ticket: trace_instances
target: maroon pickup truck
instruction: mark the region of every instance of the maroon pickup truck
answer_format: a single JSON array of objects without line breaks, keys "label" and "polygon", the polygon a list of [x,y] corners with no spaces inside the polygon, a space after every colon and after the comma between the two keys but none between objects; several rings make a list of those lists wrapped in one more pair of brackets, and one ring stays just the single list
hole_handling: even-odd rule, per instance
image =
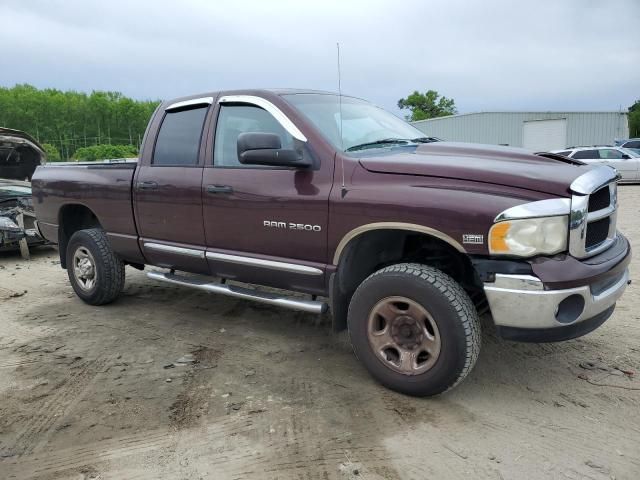
[{"label": "maroon pickup truck", "polygon": [[[519,149],[433,141],[409,124],[363,100],[321,92],[290,90],[249,90],[212,93],[164,102],[152,116],[138,162],[39,166],[33,178],[33,196],[40,232],[59,246],[61,262],[77,295],[88,304],[101,305],[115,300],[124,286],[126,264],[139,269],[154,265],[147,275],[154,280],[315,313],[331,310],[335,331],[348,328],[355,353],[372,375],[385,386],[412,395],[435,395],[455,386],[471,371],[481,349],[479,315],[490,312],[498,333],[506,339],[540,342],[561,341],[589,333],[608,319],[629,281],[630,243],[616,230],[616,171],[606,166],[591,168],[571,159],[551,154],[533,154]],[[251,288],[247,283],[281,290]]]}]

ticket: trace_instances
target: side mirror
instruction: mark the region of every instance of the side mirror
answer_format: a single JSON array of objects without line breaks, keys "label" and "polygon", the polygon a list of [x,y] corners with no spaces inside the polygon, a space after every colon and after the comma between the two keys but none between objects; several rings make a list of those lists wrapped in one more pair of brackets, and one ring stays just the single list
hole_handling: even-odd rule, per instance
[{"label": "side mirror", "polygon": [[623,154],[622,157],[622,159],[627,160],[631,158],[629,155],[625,154]]},{"label": "side mirror", "polygon": [[276,134],[271,133],[251,132],[239,134],[237,141],[237,149],[238,159],[241,164],[250,165],[282,166],[289,167],[305,168],[311,165],[310,161],[304,159],[302,153],[292,149],[282,149],[280,137]]}]

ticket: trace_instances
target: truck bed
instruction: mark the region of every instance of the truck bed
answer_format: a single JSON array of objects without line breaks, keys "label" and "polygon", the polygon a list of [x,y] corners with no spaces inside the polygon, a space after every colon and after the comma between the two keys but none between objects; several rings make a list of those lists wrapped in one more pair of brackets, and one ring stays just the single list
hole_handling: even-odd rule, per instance
[{"label": "truck bed", "polygon": [[58,227],[61,223],[62,216],[73,210],[72,214],[78,218],[83,215],[94,215],[100,221],[99,225],[107,232],[113,247],[134,261],[142,258],[137,242],[137,232],[135,224],[132,197],[132,186],[137,160],[122,160],[98,162],[61,162],[51,163],[38,167],[33,175],[32,184],[33,200],[39,228],[43,236],[51,242],[58,243],[61,233]]}]

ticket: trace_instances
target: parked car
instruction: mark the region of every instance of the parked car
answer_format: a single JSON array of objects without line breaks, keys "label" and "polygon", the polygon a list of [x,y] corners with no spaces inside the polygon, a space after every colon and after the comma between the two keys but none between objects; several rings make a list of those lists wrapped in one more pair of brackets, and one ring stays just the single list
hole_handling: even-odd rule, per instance
[{"label": "parked car", "polygon": [[601,164],[610,166],[616,169],[621,176],[620,181],[629,183],[640,182],[640,154],[632,150],[621,147],[616,147],[606,146],[604,147],[575,147],[568,149],[560,150],[556,150],[550,153],[555,153],[590,164]]},{"label": "parked car", "polygon": [[15,250],[20,249],[24,258],[29,258],[29,248],[45,243],[44,239],[40,236],[35,225],[35,215],[33,207],[31,185],[27,182],[8,179],[0,179],[0,251]]},{"label": "parked car", "polygon": [[640,138],[632,138],[634,139],[629,139],[621,141],[620,146],[624,148],[639,149],[640,149]]},{"label": "parked car", "polygon": [[0,178],[23,180],[30,180],[37,166],[44,162],[46,155],[42,147],[35,139],[26,133],[19,130],[0,127]]},{"label": "parked car", "polygon": [[[607,166],[590,167],[570,158],[512,148],[425,140],[421,131],[364,100],[326,93],[290,90],[249,90],[211,93],[164,102],[152,116],[138,162],[39,166],[32,185],[38,224],[45,238],[59,244],[60,260],[77,295],[88,304],[100,305],[115,301],[124,286],[126,264],[141,269],[154,266],[146,275],[157,281],[315,313],[332,308],[334,331],[348,329],[356,355],[376,380],[391,388],[411,395],[434,395],[452,388],[466,377],[477,360],[481,342],[479,315],[490,310],[498,333],[508,339],[539,342],[561,341],[586,334],[603,324],[611,315],[628,282],[631,253],[628,241],[616,228],[617,196],[616,172]],[[247,287],[247,283],[279,288],[308,295],[276,294]]]}]

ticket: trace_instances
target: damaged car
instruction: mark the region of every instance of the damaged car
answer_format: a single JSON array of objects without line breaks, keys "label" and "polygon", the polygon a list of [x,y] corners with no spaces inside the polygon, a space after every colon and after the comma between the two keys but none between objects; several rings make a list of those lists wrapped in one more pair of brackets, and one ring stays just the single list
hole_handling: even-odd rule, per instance
[{"label": "damaged car", "polygon": [[6,179],[0,179],[0,251],[15,250],[20,249],[23,258],[29,258],[29,247],[45,244],[45,240],[39,234],[36,224],[30,182]]},{"label": "damaged car", "polygon": [[25,132],[6,128],[0,128],[0,251],[13,250],[19,249],[24,259],[29,257],[29,248],[46,242],[39,234],[35,221],[30,180],[36,168],[45,162],[46,154],[38,142]]},{"label": "damaged car", "polygon": [[36,140],[28,134],[19,130],[0,127],[0,178],[5,179],[30,180],[36,168],[43,163],[46,157],[44,150]]}]

